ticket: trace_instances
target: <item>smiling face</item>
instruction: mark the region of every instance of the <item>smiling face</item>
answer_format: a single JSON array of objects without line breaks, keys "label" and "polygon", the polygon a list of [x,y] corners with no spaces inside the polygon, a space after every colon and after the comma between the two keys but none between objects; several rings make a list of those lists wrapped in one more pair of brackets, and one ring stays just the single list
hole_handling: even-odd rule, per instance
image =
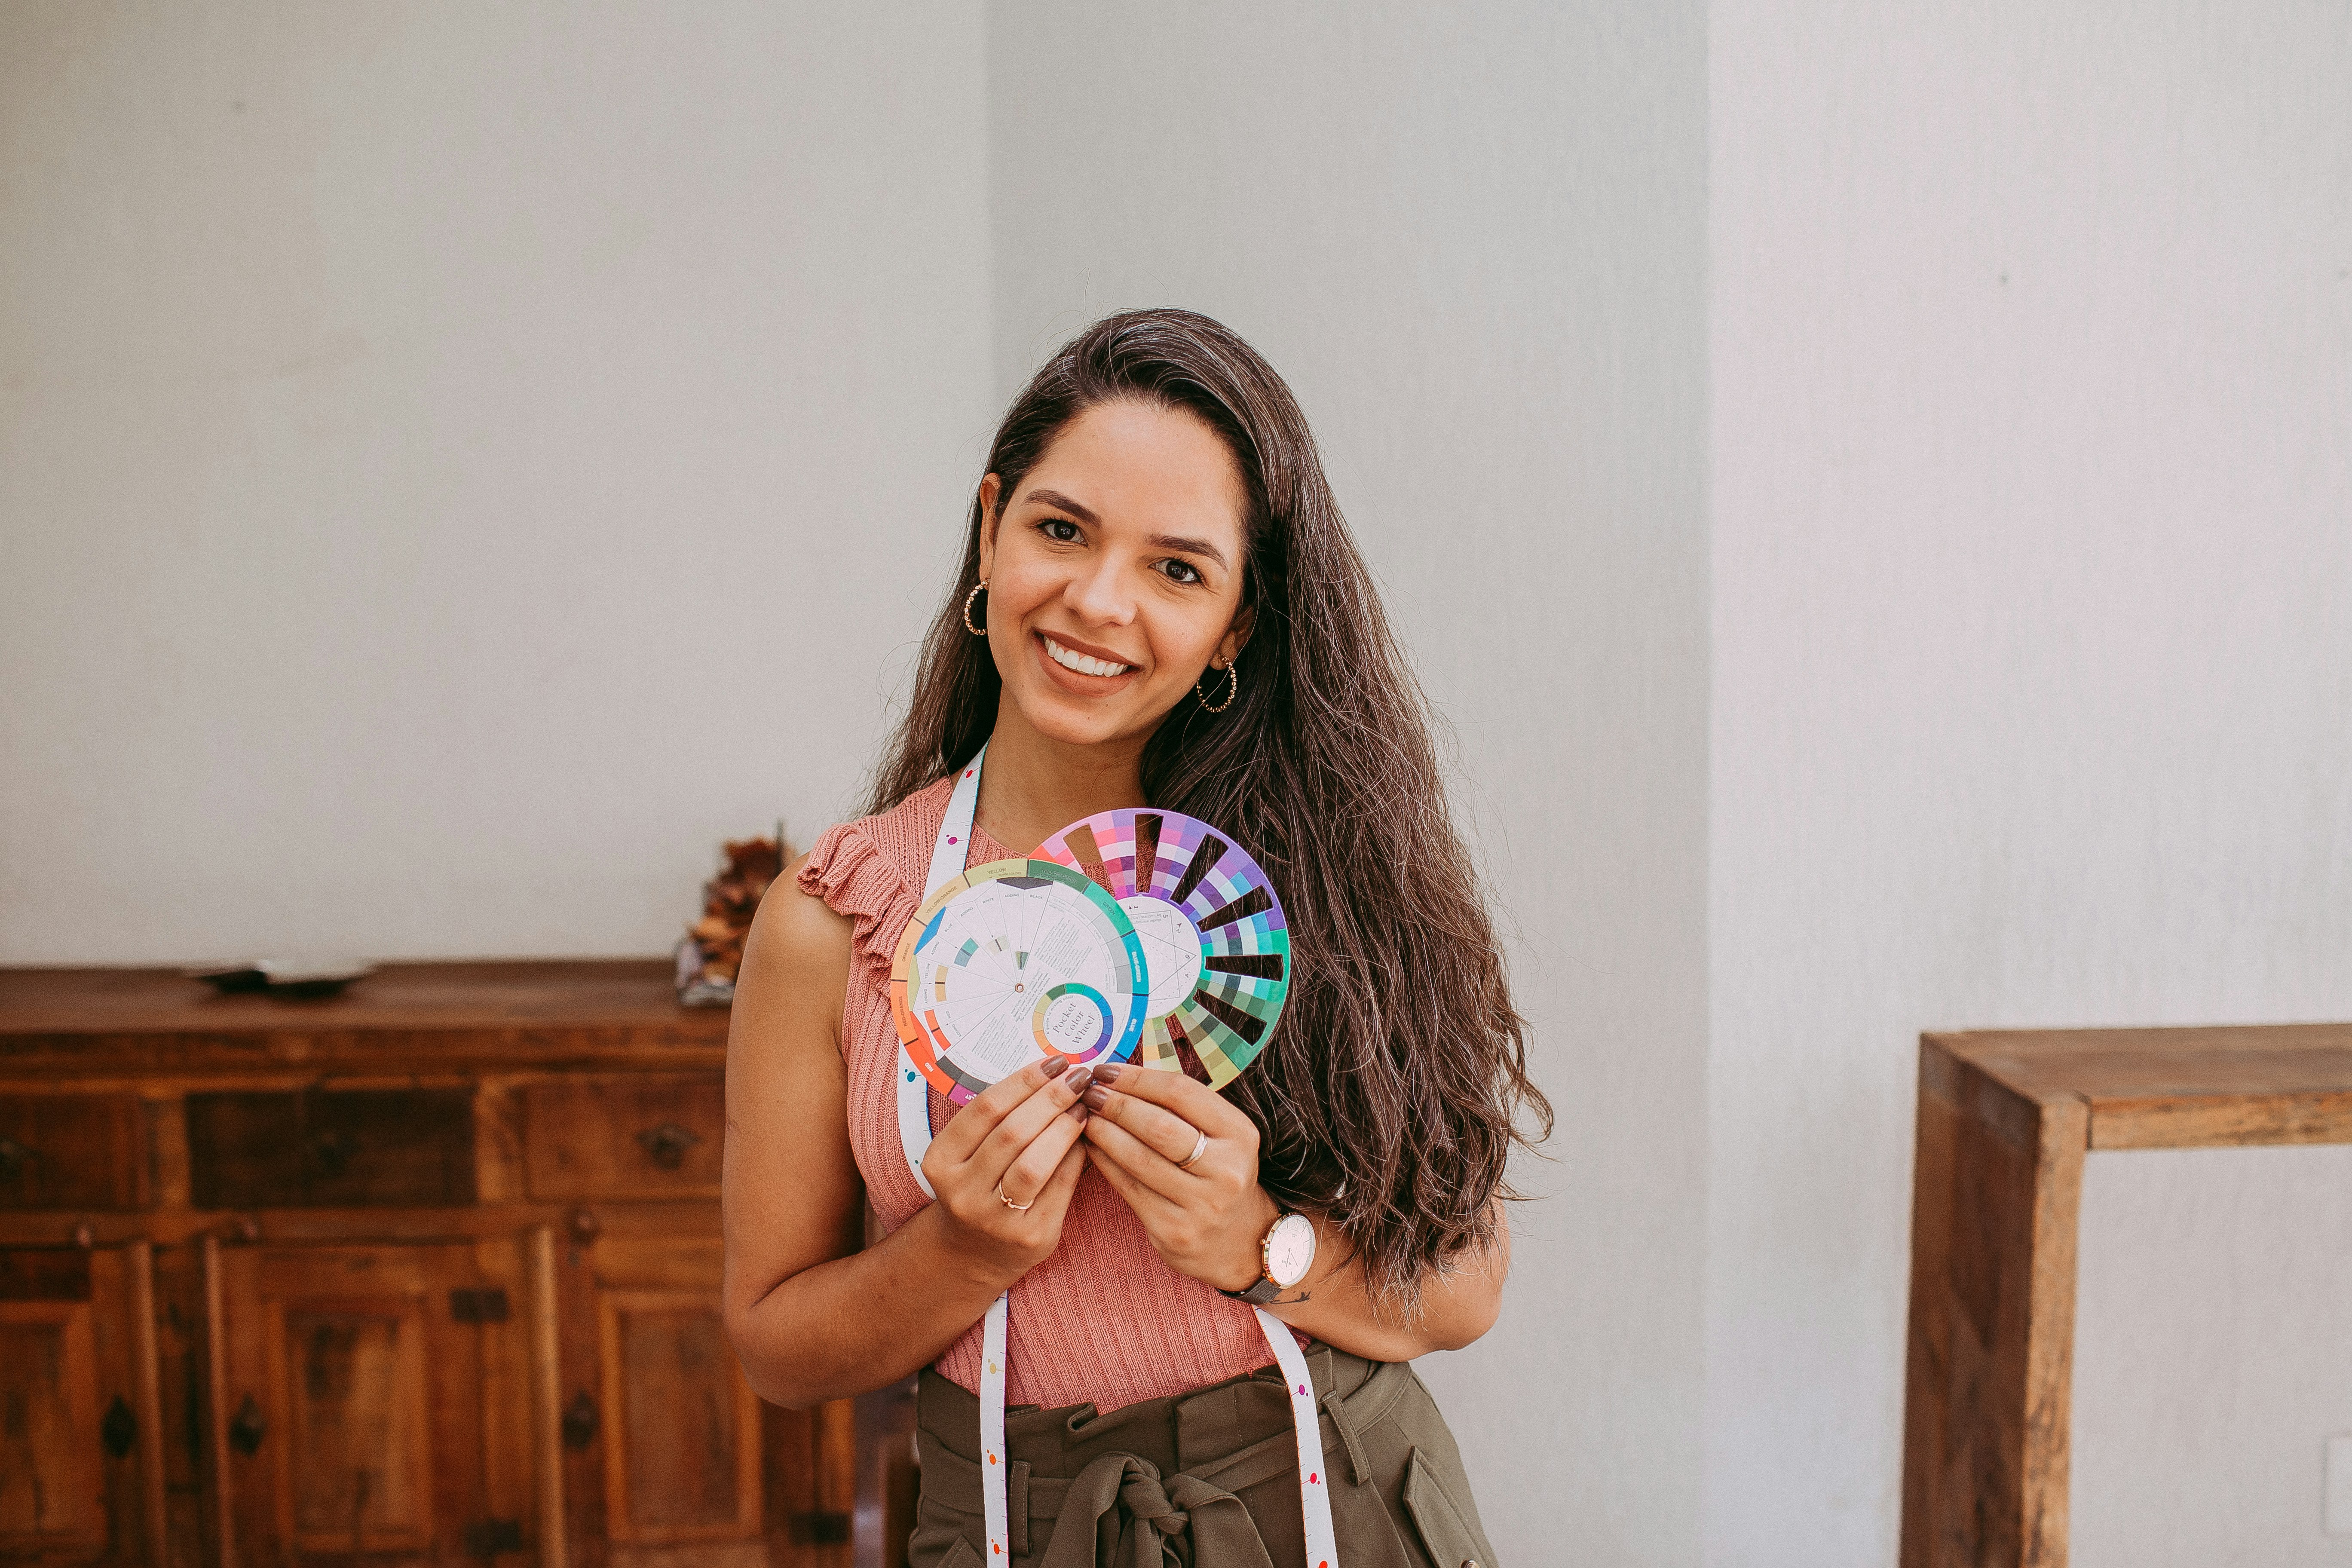
[{"label": "smiling face", "polygon": [[999,722],[1013,713],[1044,737],[1068,744],[1140,743],[1208,669],[1230,665],[1248,634],[1242,608],[1244,492],[1230,452],[1206,424],[1189,413],[1125,399],[1098,405],[1074,417],[1007,499],[994,473],[982,483],[983,522],[980,566],[991,648],[1005,690]]}]

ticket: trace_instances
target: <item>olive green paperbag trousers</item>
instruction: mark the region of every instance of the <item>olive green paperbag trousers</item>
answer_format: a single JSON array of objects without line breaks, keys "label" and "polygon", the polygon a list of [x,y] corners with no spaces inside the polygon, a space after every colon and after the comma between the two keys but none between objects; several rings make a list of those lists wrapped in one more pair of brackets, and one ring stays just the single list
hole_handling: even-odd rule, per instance
[{"label": "olive green paperbag trousers", "polygon": [[[1296,1438],[1280,1371],[1273,1365],[1219,1384],[1101,1414],[1091,1405],[1007,1409],[1009,1564],[990,1562],[984,1530],[977,1397],[930,1370],[923,1372],[919,1396],[920,1494],[908,1561],[917,1568],[1305,1568]],[[1496,1568],[1453,1436],[1411,1364],[1371,1363],[1318,1343],[1306,1352],[1318,1399],[1339,1568]]]}]

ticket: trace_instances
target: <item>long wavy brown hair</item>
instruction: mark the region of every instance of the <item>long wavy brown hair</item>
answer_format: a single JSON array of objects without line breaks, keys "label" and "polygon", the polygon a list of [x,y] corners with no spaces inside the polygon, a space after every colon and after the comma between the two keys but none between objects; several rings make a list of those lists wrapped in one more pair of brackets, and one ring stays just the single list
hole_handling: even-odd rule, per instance
[{"label": "long wavy brown hair", "polygon": [[[1049,360],[1009,406],[987,458],[1004,504],[1069,421],[1091,406],[1120,398],[1192,413],[1229,447],[1247,495],[1242,596],[1254,627],[1238,661],[1238,699],[1220,713],[1181,700],[1145,747],[1140,770],[1149,803],[1209,822],[1249,850],[1269,873],[1286,915],[1295,969],[1282,1021],[1255,1062],[1223,1091],[1261,1131],[1261,1181],[1280,1203],[1327,1214],[1357,1251],[1374,1297],[1411,1312],[1425,1279],[1494,1237],[1496,1197],[1514,1198],[1505,1170],[1512,1146],[1549,1135],[1552,1110],[1527,1073],[1526,1023],[1511,1001],[1501,949],[1470,857],[1450,817],[1425,698],[1395,642],[1370,575],[1329,488],[1307,420],[1283,379],[1249,344],[1216,321],[1184,310],[1116,313],[1089,328]],[[873,777],[868,810],[879,814],[965,763],[991,735],[1002,683],[987,642],[966,633],[962,605],[978,580],[982,504],[975,493],[961,567],[925,640],[907,713]]]}]

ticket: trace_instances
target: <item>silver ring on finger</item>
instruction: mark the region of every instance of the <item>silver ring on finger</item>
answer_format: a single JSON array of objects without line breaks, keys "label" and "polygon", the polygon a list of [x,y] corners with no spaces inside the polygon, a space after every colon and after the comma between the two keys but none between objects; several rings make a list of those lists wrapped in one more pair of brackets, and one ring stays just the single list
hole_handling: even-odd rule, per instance
[{"label": "silver ring on finger", "polygon": [[1026,1212],[1033,1207],[1035,1201],[1034,1196],[1029,1203],[1022,1204],[1013,1203],[1005,1194],[1000,1182],[994,1189],[994,1195],[1004,1206],[1015,1212]]},{"label": "silver ring on finger", "polygon": [[1190,1154],[1182,1161],[1179,1163],[1177,1168],[1181,1170],[1189,1170],[1203,1157],[1210,1144],[1210,1139],[1205,1131],[1199,1131],[1196,1143]]}]

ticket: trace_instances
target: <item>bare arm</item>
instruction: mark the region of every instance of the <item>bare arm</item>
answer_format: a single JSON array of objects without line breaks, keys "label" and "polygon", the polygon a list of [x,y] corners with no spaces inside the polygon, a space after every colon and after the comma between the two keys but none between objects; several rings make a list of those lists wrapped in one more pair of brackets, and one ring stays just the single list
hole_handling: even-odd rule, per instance
[{"label": "bare arm", "polygon": [[[730,1333],[753,1389],[763,1398],[795,1409],[884,1386],[930,1363],[982,1317],[994,1298],[1054,1249],[1084,1162],[1073,1089],[1039,1063],[1003,1081],[964,1107],[933,1142],[923,1168],[940,1197],[872,1247],[863,1247],[864,1188],[849,1149],[841,1020],[851,961],[851,923],[797,888],[797,862],[764,898],[745,949],[730,1032],[722,1199],[726,1243],[723,1306]],[[1018,1214],[996,1199],[998,1184],[1031,1206]]]},{"label": "bare arm", "polygon": [[[1169,1266],[1224,1290],[1245,1289],[1262,1276],[1261,1241],[1280,1211],[1257,1181],[1258,1133],[1248,1119],[1209,1089],[1181,1075],[1127,1067],[1086,1093],[1096,1113],[1086,1128],[1089,1157],[1136,1212]],[[1458,1349],[1483,1336],[1496,1318],[1509,1257],[1508,1228],[1498,1221],[1496,1245],[1424,1282],[1418,1310],[1410,1319],[1374,1300],[1343,1236],[1322,1216],[1310,1215],[1318,1233],[1315,1262],[1307,1279],[1267,1310],[1295,1327],[1349,1352],[1381,1361],[1406,1361],[1431,1351]],[[1211,1140],[1200,1161],[1188,1169],[1180,1167],[1204,1131]]]}]

